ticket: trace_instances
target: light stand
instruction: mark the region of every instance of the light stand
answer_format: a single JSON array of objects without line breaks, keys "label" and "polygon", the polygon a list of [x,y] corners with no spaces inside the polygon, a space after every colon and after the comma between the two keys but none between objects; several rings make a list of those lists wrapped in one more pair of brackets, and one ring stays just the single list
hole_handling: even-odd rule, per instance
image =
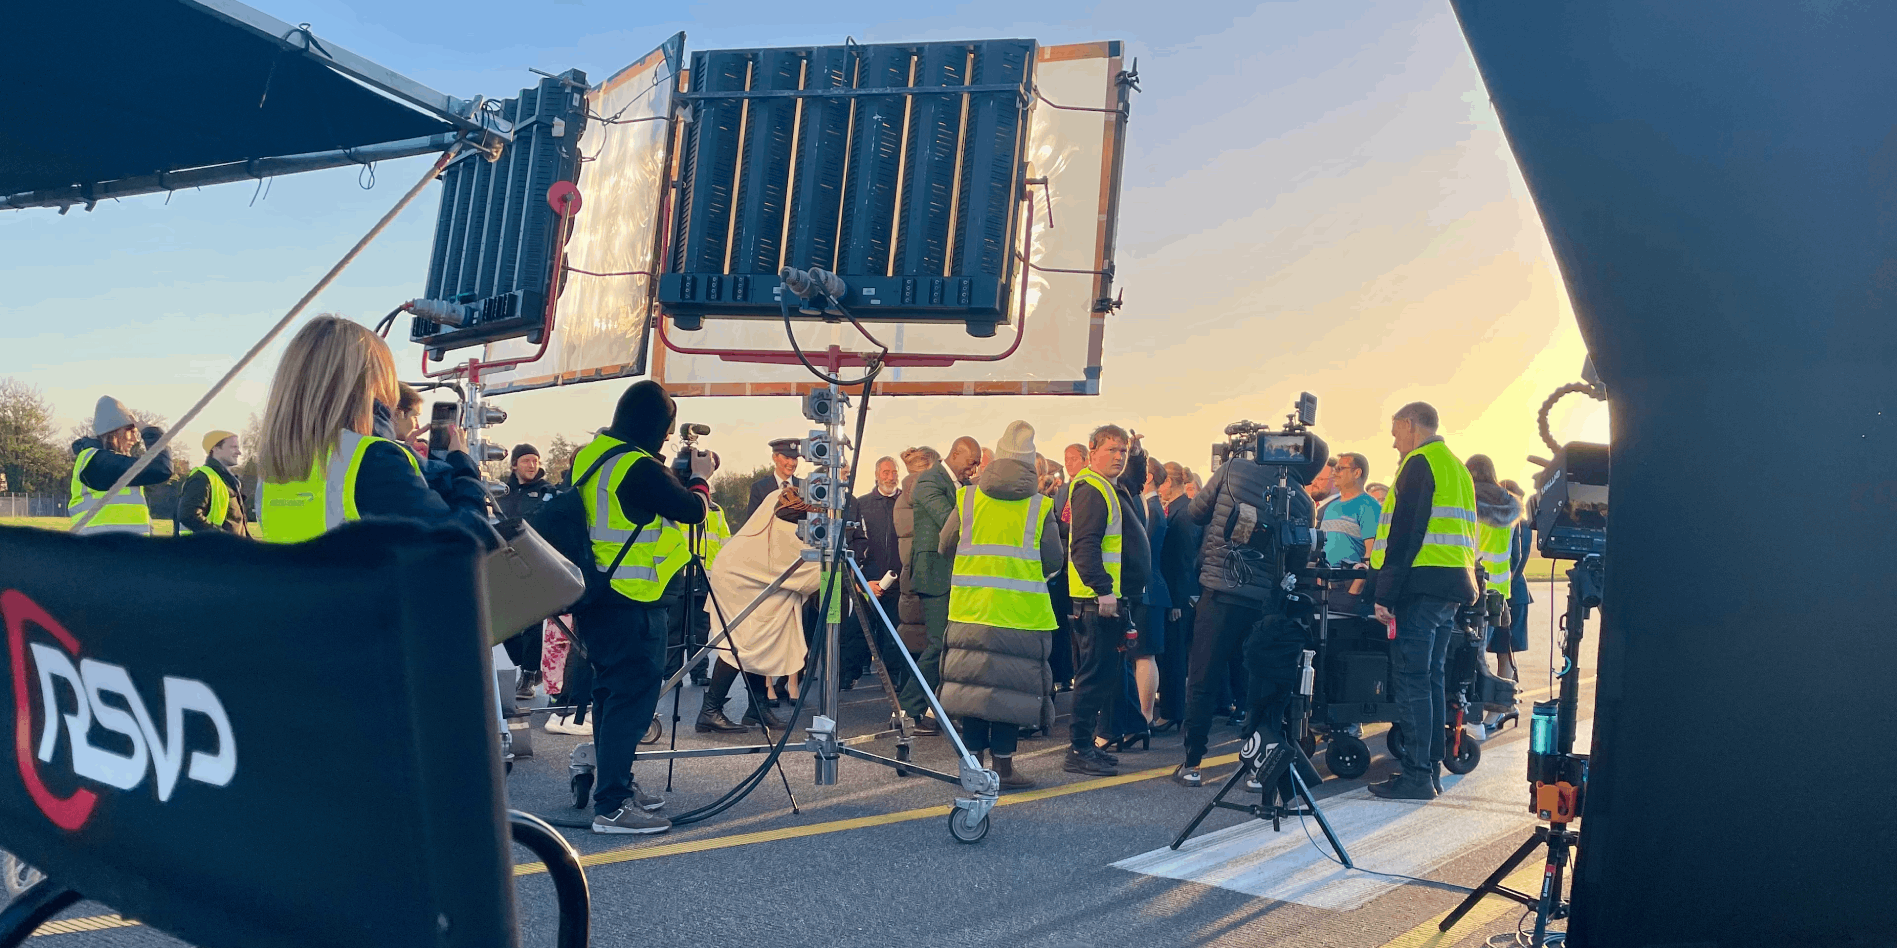
[{"label": "light stand", "polygon": [[[1570,905],[1561,896],[1566,866],[1581,834],[1569,825],[1580,817],[1585,791],[1588,757],[1572,753],[1578,722],[1580,645],[1589,613],[1602,602],[1604,571],[1601,553],[1585,555],[1568,572],[1567,611],[1563,621],[1563,665],[1559,695],[1552,709],[1538,702],[1531,728],[1529,779],[1532,785],[1531,809],[1545,822],[1438,925],[1446,933],[1486,895],[1497,894],[1534,909],[1536,919],[1530,946],[1549,945],[1548,922],[1568,917]],[[1536,895],[1504,887],[1502,881],[1538,848],[1545,845],[1547,853],[1541,889]]]},{"label": "light stand", "polygon": [[[818,705],[800,750],[813,754],[816,785],[829,787],[837,782],[837,760],[846,756],[891,767],[900,775],[917,774],[960,786],[972,796],[957,798],[948,817],[952,837],[967,844],[981,840],[989,830],[989,815],[999,796],[999,777],[971,754],[907,648],[891,649],[909,668],[959,757],[958,774],[948,774],[915,765],[910,759],[911,737],[903,723],[894,685],[885,672],[880,674],[892,707],[893,728],[845,739],[837,735],[841,664],[839,644],[844,595],[852,595],[860,618],[874,616],[891,641],[897,641],[896,627],[868,588],[870,584],[841,535],[849,526],[844,517],[848,486],[842,472],[846,447],[853,447],[843,429],[849,399],[834,382],[805,396],[804,416],[826,426],[803,439],[802,455],[822,468],[806,480],[806,498],[820,506],[800,523],[797,534],[807,545],[801,555],[735,616],[722,622],[723,629],[695,653],[688,657],[663,685],[661,692],[678,688],[695,663],[724,644],[732,628],[743,622],[805,562],[822,564],[821,602],[827,605],[814,685]],[[636,752],[635,761],[768,754],[774,757],[790,746],[783,741],[773,744]],[[583,782],[590,790],[595,764],[592,744],[581,744],[574,752],[569,766],[576,790]],[[892,735],[898,738],[897,757],[891,758],[860,750],[858,746]],[[867,621],[860,623],[874,655],[881,655]],[[714,591],[709,599],[724,618]],[[692,821],[689,815],[674,819],[674,824]]]}]

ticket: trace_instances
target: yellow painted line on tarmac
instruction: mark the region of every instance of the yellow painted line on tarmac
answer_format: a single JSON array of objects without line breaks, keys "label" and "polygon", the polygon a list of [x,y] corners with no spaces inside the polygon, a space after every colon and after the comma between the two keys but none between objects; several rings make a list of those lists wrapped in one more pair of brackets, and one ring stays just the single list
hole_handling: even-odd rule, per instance
[{"label": "yellow painted line on tarmac", "polygon": [[[789,839],[810,837],[945,816],[953,807],[948,804],[883,814],[661,845],[604,851],[581,856],[582,866],[590,867],[710,851]],[[1002,796],[996,806],[1016,805],[1124,785],[1171,775],[1175,767],[1169,765],[1110,777],[1103,777]],[[547,871],[543,863],[518,864],[513,871],[516,876],[536,875]],[[1205,759],[1202,766],[1207,768],[1237,762],[1237,753]]]},{"label": "yellow painted line on tarmac", "polygon": [[138,927],[140,923],[114,914],[50,921],[42,924],[34,933],[34,937],[49,935],[79,933],[129,927]]},{"label": "yellow painted line on tarmac", "polygon": [[[1445,948],[1480,930],[1505,913],[1523,908],[1518,903],[1500,896],[1488,895],[1447,932],[1439,931],[1439,925],[1451,912],[1445,911],[1437,914],[1386,943],[1379,948]],[[1531,887],[1538,887],[1544,867],[1540,865],[1530,865],[1519,870],[1504,880],[1504,885],[1518,891],[1526,891]]]}]

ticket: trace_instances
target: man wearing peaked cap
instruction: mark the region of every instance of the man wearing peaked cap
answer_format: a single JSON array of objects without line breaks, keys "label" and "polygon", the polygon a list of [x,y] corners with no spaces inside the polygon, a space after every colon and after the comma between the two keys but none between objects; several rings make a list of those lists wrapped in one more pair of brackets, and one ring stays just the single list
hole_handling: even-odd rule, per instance
[{"label": "man wearing peaked cap", "polygon": [[785,486],[794,485],[801,490],[804,485],[803,479],[796,476],[796,469],[800,460],[799,443],[796,439],[782,438],[771,441],[773,471],[757,479],[751,486],[748,506],[744,516],[740,522],[748,522],[751,515],[766,497]]}]

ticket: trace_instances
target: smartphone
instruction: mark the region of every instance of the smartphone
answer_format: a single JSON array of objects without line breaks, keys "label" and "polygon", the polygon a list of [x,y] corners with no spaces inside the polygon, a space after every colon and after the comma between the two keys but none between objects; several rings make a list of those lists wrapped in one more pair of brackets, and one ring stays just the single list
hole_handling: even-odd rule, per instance
[{"label": "smartphone", "polygon": [[458,403],[446,401],[433,403],[428,442],[429,457],[439,458],[444,457],[450,449],[448,437],[449,427],[456,423],[459,407]]}]

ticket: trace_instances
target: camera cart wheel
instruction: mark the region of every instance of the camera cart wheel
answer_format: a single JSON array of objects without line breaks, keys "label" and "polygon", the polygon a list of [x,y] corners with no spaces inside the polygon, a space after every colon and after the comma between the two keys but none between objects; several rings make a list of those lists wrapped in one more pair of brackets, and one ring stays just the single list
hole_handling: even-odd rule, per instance
[{"label": "camera cart wheel", "polygon": [[1400,761],[1403,756],[1403,750],[1408,740],[1400,724],[1392,723],[1385,736],[1386,749],[1391,757]]},{"label": "camera cart wheel", "polygon": [[[896,760],[902,763],[909,763],[912,759],[912,749],[909,745],[899,744],[896,749]],[[906,777],[911,775],[911,771],[906,766],[895,766],[894,771],[898,777]]]},{"label": "camera cart wheel", "polygon": [[591,771],[582,773],[574,774],[571,778],[570,784],[573,796],[573,805],[575,809],[583,809],[589,805],[594,782],[594,775]]},{"label": "camera cart wheel", "polygon": [[664,731],[660,716],[655,714],[649,727],[640,741],[640,745],[649,745],[657,743],[663,736]]},{"label": "camera cart wheel", "polygon": [[1329,739],[1325,752],[1326,765],[1332,774],[1342,779],[1355,779],[1364,775],[1369,769],[1371,757],[1368,747],[1362,740],[1350,735],[1333,734]]},{"label": "camera cart wheel", "polygon": [[1481,758],[1481,744],[1463,734],[1456,742],[1457,748],[1455,754],[1443,762],[1444,769],[1453,774],[1462,775],[1470,773],[1477,767]]},{"label": "camera cart wheel", "polygon": [[952,809],[949,815],[949,829],[952,836],[959,842],[966,844],[972,844],[980,841],[986,836],[990,828],[990,817],[985,813],[978,822],[972,822],[968,819],[970,811],[958,806]]}]

